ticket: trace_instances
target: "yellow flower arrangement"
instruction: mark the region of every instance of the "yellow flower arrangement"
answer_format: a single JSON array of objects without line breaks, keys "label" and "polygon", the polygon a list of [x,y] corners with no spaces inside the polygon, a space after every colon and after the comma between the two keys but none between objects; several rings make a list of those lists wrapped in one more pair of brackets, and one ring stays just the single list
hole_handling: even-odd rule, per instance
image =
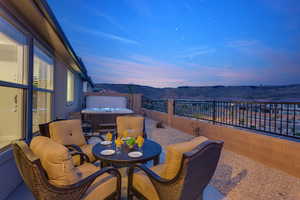
[{"label": "yellow flower arrangement", "polygon": [[115,141],[116,147],[120,148],[123,143],[124,143],[122,139],[120,138],[122,137],[118,137]]},{"label": "yellow flower arrangement", "polygon": [[138,136],[138,139],[137,137],[136,142],[139,148],[141,148],[143,146],[144,142],[144,138],[140,136]]},{"label": "yellow flower arrangement", "polygon": [[113,137],[112,133],[108,132],[106,135],[106,140],[108,141],[112,141],[112,135]]}]

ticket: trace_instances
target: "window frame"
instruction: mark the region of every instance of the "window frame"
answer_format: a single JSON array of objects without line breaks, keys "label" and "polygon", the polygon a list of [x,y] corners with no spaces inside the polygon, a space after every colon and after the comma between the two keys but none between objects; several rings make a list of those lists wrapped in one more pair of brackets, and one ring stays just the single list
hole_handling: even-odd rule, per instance
[{"label": "window frame", "polygon": [[[51,92],[51,120],[54,116],[55,82],[56,60],[54,56],[54,52],[53,48],[48,45],[44,40],[42,40],[38,34],[20,18],[17,17],[12,13],[5,7],[0,3],[0,17],[1,17],[18,31],[23,34],[26,39],[26,43],[24,46],[26,50],[26,54],[25,55],[26,59],[24,63],[24,72],[27,76],[27,82],[24,84],[9,82],[0,80],[0,87],[8,87],[22,89],[23,91],[23,107],[22,128],[23,130],[20,139],[24,139],[26,142],[30,142],[33,136],[32,127],[32,118],[33,114],[32,109],[33,94],[33,90],[45,92]],[[38,43],[40,48],[50,56],[53,60],[53,91],[45,89],[33,87],[33,79],[34,57],[34,44]],[[9,144],[0,148],[0,152],[6,151],[12,146]]]},{"label": "window frame", "polygon": [[[32,51],[32,77],[31,75],[32,82],[31,87],[32,85],[32,93],[34,92],[33,91],[49,93],[51,95],[50,100],[51,98],[50,109],[50,122],[53,118],[54,114],[54,101],[55,85],[55,81],[54,83],[55,77],[55,59],[53,55],[41,44],[40,43],[38,40],[34,39]],[[39,88],[35,86],[34,85],[33,81],[34,69],[34,48],[37,48],[51,58],[53,62],[53,71],[52,90],[43,88]],[[31,120],[32,118],[31,122],[32,126],[31,125],[32,135],[34,135],[38,133],[38,131],[34,133],[32,129],[33,127],[33,111],[30,112],[32,113]],[[33,94],[32,94],[31,103],[31,110],[33,110]]]},{"label": "window frame", "polygon": [[[68,68],[67,71],[67,77],[66,82],[67,80],[66,91],[67,89],[66,94],[66,105],[68,106],[72,106],[74,104],[75,100],[75,74],[72,70]],[[69,79],[69,73],[72,74],[73,80],[73,85],[72,83],[73,88],[72,101],[68,101],[68,97],[69,93],[68,95],[69,90],[68,86],[69,82],[68,77]]]}]

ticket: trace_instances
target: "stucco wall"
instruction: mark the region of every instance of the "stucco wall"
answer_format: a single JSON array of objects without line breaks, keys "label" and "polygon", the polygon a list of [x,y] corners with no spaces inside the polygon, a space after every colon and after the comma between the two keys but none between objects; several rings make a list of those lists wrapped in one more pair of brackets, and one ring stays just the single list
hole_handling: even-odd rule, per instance
[{"label": "stucco wall", "polygon": [[79,76],[78,74],[74,73],[75,84],[74,87],[74,100],[73,104],[69,105],[67,105],[67,99],[66,101],[67,95],[67,70],[68,70],[67,66],[58,60],[56,60],[55,69],[55,84],[54,105],[54,119],[57,118],[67,118],[70,112],[77,112],[81,110],[82,106],[83,98],[83,82]]},{"label": "stucco wall", "polygon": [[162,123],[168,124],[168,114],[166,113],[164,113],[152,110],[142,109],[141,110],[141,114],[145,115],[146,116],[159,122],[164,122]]},{"label": "stucco wall", "polygon": [[212,124],[204,121],[183,117],[177,116],[150,110],[142,109],[142,113],[151,118],[160,121],[162,121],[172,127],[182,131],[196,136],[201,135],[205,136],[211,139],[224,141],[224,148],[245,156],[262,163],[270,167],[284,171],[289,174],[300,178],[300,153],[300,143],[286,139],[271,136],[260,133],[255,133],[247,130]]}]

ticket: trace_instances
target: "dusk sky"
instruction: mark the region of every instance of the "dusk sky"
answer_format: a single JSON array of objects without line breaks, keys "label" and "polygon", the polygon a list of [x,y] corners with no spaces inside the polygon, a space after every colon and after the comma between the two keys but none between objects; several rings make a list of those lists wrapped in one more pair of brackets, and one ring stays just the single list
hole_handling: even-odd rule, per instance
[{"label": "dusk sky", "polygon": [[139,0],[47,0],[76,52],[83,60],[94,83],[127,83],[161,87],[224,85],[275,85],[300,83],[300,0],[295,0]]}]

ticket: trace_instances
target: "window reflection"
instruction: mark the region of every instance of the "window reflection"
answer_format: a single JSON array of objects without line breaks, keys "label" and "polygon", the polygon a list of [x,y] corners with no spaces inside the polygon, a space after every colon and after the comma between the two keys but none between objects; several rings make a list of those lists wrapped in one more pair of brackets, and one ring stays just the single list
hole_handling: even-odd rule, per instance
[{"label": "window reflection", "polygon": [[37,88],[41,88],[51,90],[53,89],[53,62],[52,58],[45,53],[36,46],[34,48],[34,60],[33,85]]},{"label": "window reflection", "polygon": [[2,18],[0,16],[0,68],[1,66],[0,80],[3,81],[22,84],[26,84],[27,82],[25,63],[26,63],[26,37],[20,32]]},{"label": "window reflection", "polygon": [[46,92],[34,91],[33,92],[33,99],[32,103],[33,109],[33,132],[37,132],[39,129],[39,124],[45,123],[50,121],[51,119],[51,93]]}]

